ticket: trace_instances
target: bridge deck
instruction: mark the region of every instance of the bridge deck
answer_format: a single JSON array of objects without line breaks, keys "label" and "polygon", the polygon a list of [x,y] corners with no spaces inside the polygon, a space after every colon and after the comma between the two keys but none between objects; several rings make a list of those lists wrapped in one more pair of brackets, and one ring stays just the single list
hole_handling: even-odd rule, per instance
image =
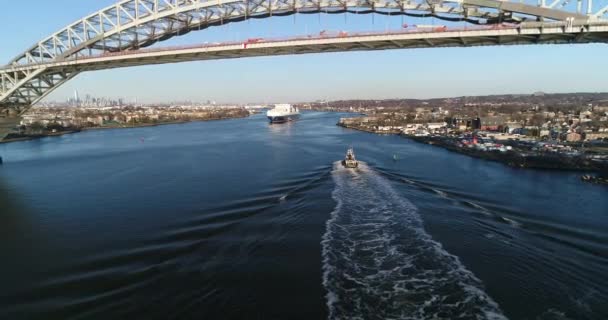
[{"label": "bridge deck", "polygon": [[592,43],[608,43],[608,21],[597,21],[581,24],[571,21],[563,22],[535,22],[516,25],[496,25],[481,27],[457,29],[435,28],[427,30],[405,30],[393,32],[346,34],[305,36],[283,39],[250,39],[243,42],[231,42],[182,47],[130,50],[80,58],[60,59],[48,62],[6,66],[0,70],[1,81],[0,86],[0,112],[4,109],[11,109],[21,114],[55,88],[68,81],[81,72],[143,65],[172,63],[189,61],[251,57],[331,52],[421,48],[444,47],[464,47],[498,45],[555,44]]},{"label": "bridge deck", "polygon": [[463,47],[497,45],[550,44],[608,42],[608,23],[604,22],[582,28],[578,27],[567,27],[561,23],[532,25],[527,27],[517,26],[501,26],[440,30],[424,30],[370,33],[343,34],[331,36],[323,35],[307,36],[282,39],[256,39],[240,42],[230,42],[181,47],[133,50],[65,61],[17,66],[0,69],[0,72],[16,72],[42,68],[67,70],[74,72],[115,68],[151,64],[158,64],[200,60],[222,59],[261,56],[298,54],[328,52],[370,50],[443,47]]}]

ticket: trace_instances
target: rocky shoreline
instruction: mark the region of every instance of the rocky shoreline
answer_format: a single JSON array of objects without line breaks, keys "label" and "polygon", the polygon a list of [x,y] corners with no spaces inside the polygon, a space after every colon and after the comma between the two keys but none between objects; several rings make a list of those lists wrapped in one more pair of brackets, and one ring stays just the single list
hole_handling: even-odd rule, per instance
[{"label": "rocky shoreline", "polygon": [[212,121],[234,119],[245,118],[248,116],[234,116],[230,117],[225,117],[195,120],[185,120],[165,122],[155,123],[143,123],[132,125],[111,126],[89,127],[82,128],[57,132],[51,132],[39,134],[29,134],[25,135],[15,134],[10,134],[5,138],[0,140],[0,144],[25,141],[35,140],[48,137],[56,137],[68,134],[72,134],[84,131],[99,130],[122,129],[128,129],[148,127],[152,127],[175,124],[182,124],[194,122]]},{"label": "rocky shoreline", "polygon": [[348,124],[340,123],[340,122],[336,125],[344,128],[356,130],[370,133],[379,134],[385,134],[396,135],[400,134],[400,130],[385,130],[381,131],[373,129],[372,127],[366,126],[360,126],[353,124]]},{"label": "rocky shoreline", "polygon": [[467,148],[459,147],[453,143],[451,138],[426,136],[422,137],[403,135],[404,137],[417,142],[441,147],[447,150],[486,160],[500,162],[512,167],[538,169],[578,171],[587,171],[602,172],[608,170],[608,163],[601,161],[595,161],[584,156],[568,156],[545,153],[533,153],[517,150],[513,150],[504,152],[498,151],[483,151],[472,148]]},{"label": "rocky shoreline", "polygon": [[491,151],[459,146],[452,137],[434,136],[422,136],[406,135],[396,131],[378,131],[365,127],[346,125],[341,122],[336,125],[346,128],[376,134],[383,134],[398,135],[416,142],[440,147],[450,151],[485,160],[499,162],[512,167],[530,169],[555,170],[570,171],[593,172],[593,175],[587,174],[580,177],[582,181],[599,184],[608,184],[608,162],[591,159],[583,155],[573,156],[567,156],[558,154],[531,152],[524,150],[513,149],[506,151],[493,150]]},{"label": "rocky shoreline", "polygon": [[0,144],[4,144],[14,142],[26,141],[39,139],[49,137],[56,137],[80,132],[83,130],[71,130],[51,133],[37,134],[22,135],[18,134],[10,134],[2,140],[0,140]]}]

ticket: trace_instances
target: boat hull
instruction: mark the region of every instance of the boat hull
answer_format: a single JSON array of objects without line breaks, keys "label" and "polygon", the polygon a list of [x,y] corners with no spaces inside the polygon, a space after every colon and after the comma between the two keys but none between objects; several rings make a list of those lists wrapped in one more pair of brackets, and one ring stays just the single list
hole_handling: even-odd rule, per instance
[{"label": "boat hull", "polygon": [[299,115],[297,114],[292,114],[294,115],[276,116],[269,116],[267,117],[270,123],[284,123],[297,120],[299,117]]},{"label": "boat hull", "polygon": [[357,168],[358,166],[358,162],[354,160],[342,160],[342,165],[346,168]]}]

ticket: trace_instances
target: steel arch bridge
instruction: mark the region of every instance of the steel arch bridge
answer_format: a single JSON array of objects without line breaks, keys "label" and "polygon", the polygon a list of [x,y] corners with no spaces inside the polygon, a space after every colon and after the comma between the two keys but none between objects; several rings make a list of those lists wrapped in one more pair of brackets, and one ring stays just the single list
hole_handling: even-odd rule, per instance
[{"label": "steel arch bridge", "polygon": [[[428,47],[550,43],[575,43],[608,42],[608,0],[556,0],[542,0],[532,3],[528,0],[499,1],[495,0],[123,0],[77,21],[41,40],[0,69],[0,138],[21,114],[56,88],[84,71],[145,64],[269,55],[333,51],[363,50]],[[156,43],[197,30],[238,21],[296,14],[318,14],[332,14],[350,13],[365,14],[402,15],[416,17],[432,17],[453,22],[462,21],[475,25],[495,25],[509,24],[511,28],[489,28],[451,31],[439,33],[428,32],[407,34],[362,35],[334,38],[296,39],[244,45],[229,44],[213,48],[205,47],[168,50],[147,50],[143,49]]]}]

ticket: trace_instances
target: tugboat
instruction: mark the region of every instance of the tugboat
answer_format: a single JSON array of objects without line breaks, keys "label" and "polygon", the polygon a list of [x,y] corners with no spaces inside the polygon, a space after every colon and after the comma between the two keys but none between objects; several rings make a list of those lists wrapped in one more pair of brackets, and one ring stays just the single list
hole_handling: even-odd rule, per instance
[{"label": "tugboat", "polygon": [[357,168],[358,166],[358,161],[356,160],[353,148],[352,147],[348,149],[344,160],[342,161],[342,165],[346,168]]}]

